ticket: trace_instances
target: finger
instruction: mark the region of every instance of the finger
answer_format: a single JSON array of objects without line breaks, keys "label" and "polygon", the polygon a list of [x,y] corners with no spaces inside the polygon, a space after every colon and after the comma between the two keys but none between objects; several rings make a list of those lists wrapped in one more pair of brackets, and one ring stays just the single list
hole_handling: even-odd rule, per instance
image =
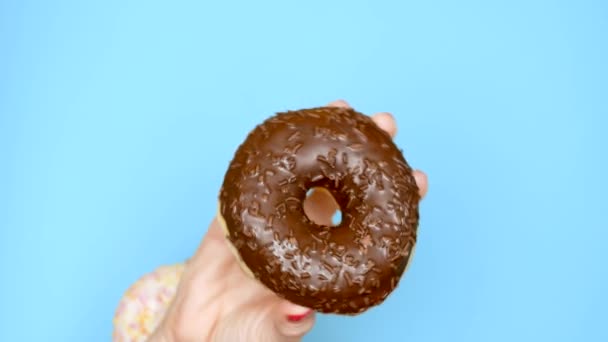
[{"label": "finger", "polygon": [[347,108],[351,108],[351,107],[346,101],[342,100],[337,100],[332,102],[327,105],[329,107]]},{"label": "finger", "polygon": [[416,180],[417,185],[419,189],[419,193],[421,198],[424,198],[428,190],[428,179],[427,175],[423,172],[419,170],[415,170],[414,172],[414,176]]},{"label": "finger", "polygon": [[387,132],[393,139],[396,135],[397,131],[397,127],[396,122],[394,118],[390,113],[383,112],[381,113],[377,113],[372,116],[373,121],[383,130]]},{"label": "finger", "polygon": [[243,263],[239,253],[227,237],[227,230],[219,213],[216,218],[211,223],[206,234],[194,255],[189,259],[187,264],[194,270],[205,270],[205,272],[197,273],[197,283],[202,284],[213,281],[213,277],[220,275],[225,275],[227,270],[233,266],[238,266],[243,273],[249,277],[253,277],[251,270]]},{"label": "finger", "polygon": [[273,315],[275,321],[275,325],[278,331],[279,335],[286,338],[297,339],[302,337],[312,329],[315,321],[314,312],[308,308],[293,304],[287,301],[282,301],[277,306]]},{"label": "finger", "polygon": [[218,212],[215,218],[212,220],[204,237],[197,249],[193,258],[195,258],[202,254],[209,249],[209,245],[213,246],[217,249],[222,249],[225,247],[223,243],[218,243],[218,241],[224,241],[227,235],[226,227],[223,225],[223,220]]},{"label": "finger", "polygon": [[336,211],[339,210],[339,206],[332,195],[325,188],[315,188],[305,200],[303,206],[304,211],[308,218],[317,224],[321,225],[330,226],[332,225],[332,218]]}]

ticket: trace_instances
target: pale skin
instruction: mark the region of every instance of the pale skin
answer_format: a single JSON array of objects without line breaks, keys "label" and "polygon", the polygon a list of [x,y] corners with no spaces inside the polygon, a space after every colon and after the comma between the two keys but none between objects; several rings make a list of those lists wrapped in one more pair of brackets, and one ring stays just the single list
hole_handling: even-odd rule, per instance
[{"label": "pale skin", "polygon": [[[280,298],[248,275],[241,267],[238,260],[228,245],[220,220],[215,218],[210,225],[207,233],[192,258],[187,262],[174,298],[163,320],[150,338],[149,342],[195,342],[204,341],[223,342],[246,341],[275,342],[290,342],[301,341],[302,337],[312,329],[315,321],[314,313],[310,309],[293,304]],[[338,207],[332,197],[324,191],[314,191],[304,204],[305,211],[310,218],[320,224],[331,224],[331,220]],[[376,124],[394,137],[397,129],[394,119],[389,113],[378,113],[371,116]],[[414,174],[422,197],[426,194],[428,186],[426,174],[416,170]],[[340,100],[331,103],[327,106],[350,107],[347,103]]]}]

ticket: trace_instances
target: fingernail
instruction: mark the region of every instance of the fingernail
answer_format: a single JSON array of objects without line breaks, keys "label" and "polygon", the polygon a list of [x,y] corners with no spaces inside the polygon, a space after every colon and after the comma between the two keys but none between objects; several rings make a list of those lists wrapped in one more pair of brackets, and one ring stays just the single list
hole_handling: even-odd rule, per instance
[{"label": "fingernail", "polygon": [[288,315],[287,318],[288,321],[294,323],[296,323],[302,320],[308,316],[312,313],[312,309],[308,311],[301,314],[295,315]]}]

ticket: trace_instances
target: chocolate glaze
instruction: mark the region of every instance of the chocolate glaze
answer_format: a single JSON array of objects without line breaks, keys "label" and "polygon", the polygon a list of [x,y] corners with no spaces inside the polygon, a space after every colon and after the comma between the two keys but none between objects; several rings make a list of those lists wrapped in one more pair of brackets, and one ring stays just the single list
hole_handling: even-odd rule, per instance
[{"label": "chocolate glaze", "polygon": [[[406,267],[417,237],[419,192],[411,169],[389,135],[378,127],[370,118],[351,109],[323,107],[277,114],[256,127],[238,149],[226,174],[220,194],[220,212],[226,223],[230,240],[246,265],[257,279],[278,295],[292,302],[324,313],[357,314],[383,302],[396,287]],[[317,225],[305,215],[303,205],[308,190],[315,187],[324,187],[334,196],[342,211],[342,222],[335,227]]]}]

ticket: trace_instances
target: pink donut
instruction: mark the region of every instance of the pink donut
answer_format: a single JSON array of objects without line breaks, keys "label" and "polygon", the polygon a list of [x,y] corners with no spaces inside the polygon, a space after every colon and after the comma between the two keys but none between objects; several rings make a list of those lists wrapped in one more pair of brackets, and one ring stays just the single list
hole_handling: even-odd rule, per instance
[{"label": "pink donut", "polygon": [[174,265],[160,267],[153,272],[142,277],[128,289],[120,301],[113,320],[114,329],[112,339],[115,342],[142,342],[146,341],[160,323],[174,296],[184,268],[184,264],[178,264]]}]

